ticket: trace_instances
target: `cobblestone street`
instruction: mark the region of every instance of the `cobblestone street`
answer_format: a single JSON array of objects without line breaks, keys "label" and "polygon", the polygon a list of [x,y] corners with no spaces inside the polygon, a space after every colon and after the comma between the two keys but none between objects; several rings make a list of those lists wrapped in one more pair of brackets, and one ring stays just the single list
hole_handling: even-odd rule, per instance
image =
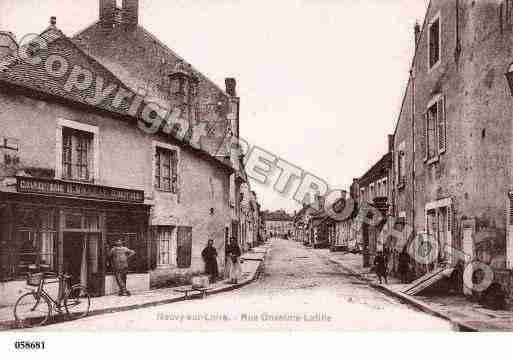
[{"label": "cobblestone street", "polygon": [[91,317],[76,321],[58,324],[39,329],[47,331],[71,329],[89,330],[106,329],[141,330],[145,329],[162,330],[220,330],[249,329],[332,330],[453,330],[450,323],[417,311],[374,289],[360,279],[348,273],[341,267],[330,262],[316,250],[304,247],[296,242],[275,239],[265,262],[263,273],[257,281],[238,290],[210,296],[203,300],[199,299],[148,308]]}]

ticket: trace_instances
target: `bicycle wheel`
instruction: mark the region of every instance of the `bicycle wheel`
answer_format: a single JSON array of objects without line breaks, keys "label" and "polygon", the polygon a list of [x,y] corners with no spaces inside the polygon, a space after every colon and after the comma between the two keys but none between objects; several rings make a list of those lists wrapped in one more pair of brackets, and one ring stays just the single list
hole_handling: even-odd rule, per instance
[{"label": "bicycle wheel", "polygon": [[80,285],[74,285],[66,294],[64,301],[64,303],[67,314],[70,319],[78,319],[87,316],[89,312],[90,304],[90,297],[88,293],[86,288]]},{"label": "bicycle wheel", "polygon": [[48,299],[44,296],[37,295],[37,292],[28,292],[20,297],[17,301],[14,308],[14,314],[17,324],[21,327],[30,327],[41,326],[47,322],[51,313],[51,305]]}]

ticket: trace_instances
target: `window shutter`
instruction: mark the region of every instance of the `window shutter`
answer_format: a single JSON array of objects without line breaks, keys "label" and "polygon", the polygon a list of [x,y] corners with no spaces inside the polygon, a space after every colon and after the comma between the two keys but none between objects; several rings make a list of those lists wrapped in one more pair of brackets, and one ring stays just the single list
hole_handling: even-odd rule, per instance
[{"label": "window shutter", "polygon": [[445,104],[445,100],[443,96],[438,100],[438,106],[437,104],[438,112],[438,146],[439,146],[438,150],[439,154],[445,153],[446,149],[446,119]]},{"label": "window shutter", "polygon": [[450,205],[446,207],[447,215],[447,227],[446,242],[447,248],[441,249],[446,253],[447,257],[448,263],[454,265],[453,252],[453,248],[455,248],[455,244],[453,241],[453,230],[454,226],[453,211],[453,206],[451,203]]},{"label": "window shutter", "polygon": [[149,242],[150,240],[150,261],[149,259],[150,265],[150,269],[152,270],[156,269],[157,265],[158,257],[158,244],[159,246],[157,235],[157,230],[155,227],[150,230],[150,237]]},{"label": "window shutter", "polygon": [[429,142],[428,138],[429,124],[428,113],[427,111],[424,115],[424,122],[423,120],[424,126],[424,138],[425,150],[425,154],[424,161],[428,161],[427,160],[429,156]]},{"label": "window shutter", "polygon": [[513,198],[510,194],[509,199],[509,220],[508,218],[509,225],[513,225]]},{"label": "window shutter", "polygon": [[187,227],[179,226],[177,234],[177,266],[180,268],[189,268],[191,265],[192,258],[191,254],[192,250],[192,227]]}]

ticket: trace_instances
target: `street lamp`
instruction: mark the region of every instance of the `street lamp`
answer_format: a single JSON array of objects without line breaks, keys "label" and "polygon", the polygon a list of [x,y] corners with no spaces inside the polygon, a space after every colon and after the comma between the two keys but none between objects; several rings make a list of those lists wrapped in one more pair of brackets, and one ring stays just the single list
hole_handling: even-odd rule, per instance
[{"label": "street lamp", "polygon": [[506,72],[505,76],[507,80],[510,91],[512,96],[513,96],[513,62],[509,67],[507,72]]}]

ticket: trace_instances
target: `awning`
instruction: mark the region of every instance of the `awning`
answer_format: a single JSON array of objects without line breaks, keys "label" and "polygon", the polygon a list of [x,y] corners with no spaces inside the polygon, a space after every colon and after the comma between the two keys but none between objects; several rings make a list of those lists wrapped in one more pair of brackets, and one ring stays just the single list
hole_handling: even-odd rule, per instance
[{"label": "awning", "polygon": [[448,267],[444,268],[440,268],[430,272],[419,278],[410,284],[410,285],[401,291],[405,294],[412,295],[416,295],[425,290],[429,288],[440,281],[446,278],[450,277],[450,276],[454,270],[454,267]]}]

